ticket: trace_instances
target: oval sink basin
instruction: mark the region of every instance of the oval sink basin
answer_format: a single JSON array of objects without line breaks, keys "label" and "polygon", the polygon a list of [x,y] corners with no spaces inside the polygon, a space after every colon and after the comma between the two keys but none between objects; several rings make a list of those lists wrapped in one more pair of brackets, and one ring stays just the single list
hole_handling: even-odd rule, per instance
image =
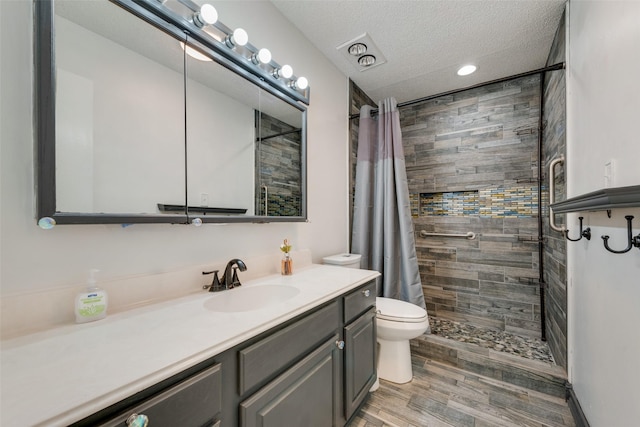
[{"label": "oval sink basin", "polygon": [[291,286],[283,285],[261,285],[259,286],[243,287],[222,291],[204,302],[204,307],[209,310],[223,312],[240,312],[258,310],[287,300],[297,295],[300,291],[299,289]]}]

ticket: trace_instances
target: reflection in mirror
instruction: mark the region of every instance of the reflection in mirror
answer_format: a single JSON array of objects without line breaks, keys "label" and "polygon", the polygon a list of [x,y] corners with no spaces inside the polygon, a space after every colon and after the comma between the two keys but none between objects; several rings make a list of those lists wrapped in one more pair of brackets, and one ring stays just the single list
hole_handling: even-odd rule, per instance
[{"label": "reflection in mirror", "polygon": [[157,213],[158,200],[174,200],[184,205],[184,135],[183,54],[177,40],[109,2],[85,2],[57,0],[55,4],[56,140],[56,211],[91,213]]},{"label": "reflection in mirror", "polygon": [[256,139],[256,205],[255,210],[258,215],[274,216],[303,216],[302,184],[301,180],[302,172],[302,121],[299,112],[291,107],[280,105],[280,109],[272,106],[277,105],[269,95],[263,93],[263,100],[260,111],[256,111],[257,132]]},{"label": "reflection in mirror", "polygon": [[[254,196],[254,110],[259,104],[259,89],[247,83],[243,78],[231,73],[219,64],[210,60],[201,60],[187,54],[186,68],[187,72],[186,88],[187,110],[187,189],[189,212],[196,214],[200,208],[213,208],[217,211],[233,211],[254,215],[252,200]],[[201,213],[211,215],[208,209],[202,209]]]},{"label": "reflection in mirror", "polygon": [[229,76],[228,71],[215,62],[203,60],[200,55],[187,56],[187,105],[188,199],[189,213],[211,215],[226,215],[232,212],[261,216],[299,217],[303,215],[302,198],[303,171],[301,157],[303,112],[271,94],[254,86],[247,85],[241,77],[234,75]]}]

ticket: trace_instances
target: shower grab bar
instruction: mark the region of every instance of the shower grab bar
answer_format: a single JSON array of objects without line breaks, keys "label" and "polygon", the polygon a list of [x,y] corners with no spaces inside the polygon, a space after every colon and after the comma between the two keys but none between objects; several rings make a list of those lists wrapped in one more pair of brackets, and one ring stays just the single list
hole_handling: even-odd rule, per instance
[{"label": "shower grab bar", "polygon": [[264,190],[264,216],[268,216],[268,188],[266,185],[262,185],[262,189]]},{"label": "shower grab bar", "polygon": [[[555,203],[555,166],[560,163],[564,163],[564,155],[560,155],[559,157],[550,162],[549,167],[549,204],[552,205]],[[566,229],[564,226],[560,226],[556,225],[555,220],[555,214],[553,213],[553,209],[549,205],[549,220],[550,228],[561,233],[565,233]]]},{"label": "shower grab bar", "polygon": [[476,234],[475,233],[470,231],[464,234],[439,233],[434,233],[423,230],[421,231],[420,232],[420,236],[423,237],[461,237],[466,238],[470,240],[472,240],[476,238]]}]

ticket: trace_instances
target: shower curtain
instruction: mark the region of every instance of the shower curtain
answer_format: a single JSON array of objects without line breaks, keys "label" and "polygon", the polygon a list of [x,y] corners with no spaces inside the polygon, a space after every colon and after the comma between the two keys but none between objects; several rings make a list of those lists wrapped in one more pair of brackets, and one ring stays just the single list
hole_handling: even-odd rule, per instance
[{"label": "shower curtain", "polygon": [[371,116],[372,106],[363,106],[360,111],[354,208],[351,252],[362,255],[361,267],[378,271],[383,275],[378,280],[378,295],[401,300],[426,308],[418,267],[411,213],[399,116],[395,99],[389,98],[379,102],[377,119]]}]

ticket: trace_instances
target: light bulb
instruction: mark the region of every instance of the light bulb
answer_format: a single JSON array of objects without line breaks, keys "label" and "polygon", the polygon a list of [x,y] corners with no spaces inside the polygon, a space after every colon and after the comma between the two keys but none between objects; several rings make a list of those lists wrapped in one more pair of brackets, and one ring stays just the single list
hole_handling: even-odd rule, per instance
[{"label": "light bulb", "polygon": [[273,71],[273,75],[276,79],[280,78],[289,79],[293,76],[293,70],[291,66],[287,65],[283,65],[282,67],[278,68]]},{"label": "light bulb", "polygon": [[291,66],[287,65],[283,65],[280,70],[279,74],[284,78],[288,79],[292,77],[293,75],[293,70]]},{"label": "light bulb", "polygon": [[358,58],[358,62],[360,66],[365,67],[369,67],[375,64],[377,58],[373,55],[371,55],[367,54],[369,55],[364,55]]},{"label": "light bulb", "polygon": [[264,48],[263,48],[259,50],[258,54],[258,58],[260,62],[264,64],[268,64],[271,60],[271,53],[268,49]]},{"label": "light bulb", "polygon": [[308,82],[307,78],[303,77],[299,77],[296,82],[296,86],[298,89],[303,90],[307,88],[308,86]]},{"label": "light bulb", "polygon": [[228,47],[232,49],[238,46],[245,46],[248,42],[248,35],[245,30],[241,28],[236,28],[232,34],[226,36],[225,43]]},{"label": "light bulb", "polygon": [[465,76],[470,74],[476,71],[477,67],[473,65],[465,65],[458,70],[457,73],[460,76]]},{"label": "light bulb", "polygon": [[248,36],[247,32],[243,29],[242,28],[238,28],[233,31],[233,35],[234,44],[238,45],[239,46],[243,46],[247,44],[248,42]]},{"label": "light bulb", "polygon": [[200,28],[204,27],[206,25],[211,25],[217,22],[218,16],[217,9],[216,11],[215,7],[209,4],[204,4],[197,13],[194,14],[193,19],[194,24]]}]

